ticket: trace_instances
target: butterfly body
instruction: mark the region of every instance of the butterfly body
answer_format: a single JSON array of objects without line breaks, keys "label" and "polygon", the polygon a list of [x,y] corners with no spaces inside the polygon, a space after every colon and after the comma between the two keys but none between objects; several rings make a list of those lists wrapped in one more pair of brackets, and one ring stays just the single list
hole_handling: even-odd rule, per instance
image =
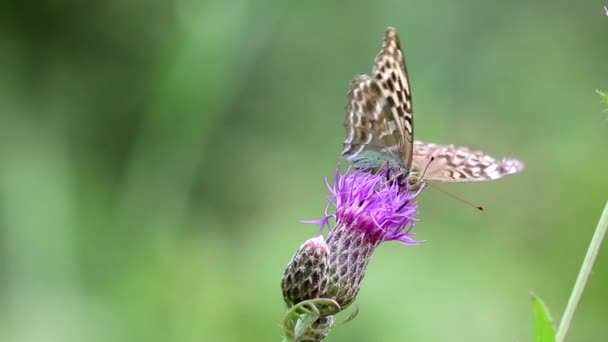
[{"label": "butterfly body", "polygon": [[399,38],[395,29],[386,28],[383,46],[376,58],[371,76],[359,75],[351,82],[346,109],[345,127],[347,132],[342,156],[349,160],[355,168],[376,172],[384,167],[388,167],[390,174],[415,184],[421,181],[450,182],[469,182],[491,180],[519,172],[524,168],[523,162],[508,158],[497,160],[481,151],[454,145],[444,145],[414,141],[413,109],[411,89]]},{"label": "butterfly body", "polygon": [[355,168],[368,170],[372,172],[376,172],[387,168],[391,170],[391,174],[396,174],[409,175],[409,169],[403,165],[403,162],[395,157],[389,156],[381,152],[373,151],[362,151],[358,156],[350,161]]}]

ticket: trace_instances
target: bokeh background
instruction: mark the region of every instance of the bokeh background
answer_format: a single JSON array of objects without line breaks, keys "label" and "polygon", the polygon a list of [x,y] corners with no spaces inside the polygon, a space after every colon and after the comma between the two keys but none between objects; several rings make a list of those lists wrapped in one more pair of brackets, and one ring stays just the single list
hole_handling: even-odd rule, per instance
[{"label": "bokeh background", "polygon": [[[111,0],[103,2],[50,1],[20,2],[12,0],[0,4],[0,341],[279,341],[284,307],[279,286],[282,270],[302,241],[317,234],[317,227],[298,222],[321,217],[327,193],[322,179],[333,176],[344,136],[343,120],[348,84],[354,75],[369,72],[386,26],[398,28],[404,46],[413,87],[417,139],[462,144],[522,159],[528,166],[523,174],[491,183],[442,187],[487,208],[483,214],[429,188],[421,197],[417,236],[428,242],[415,248],[387,242],[375,253],[358,300],[360,315],[352,322],[333,331],[328,341],[529,341],[532,337],[531,291],[541,295],[559,320],[608,192],[608,114],[594,90],[608,90],[608,20],[599,1],[383,1],[354,3],[262,0],[160,1]],[[572,327],[570,341],[608,341],[608,253],[603,250]]]}]

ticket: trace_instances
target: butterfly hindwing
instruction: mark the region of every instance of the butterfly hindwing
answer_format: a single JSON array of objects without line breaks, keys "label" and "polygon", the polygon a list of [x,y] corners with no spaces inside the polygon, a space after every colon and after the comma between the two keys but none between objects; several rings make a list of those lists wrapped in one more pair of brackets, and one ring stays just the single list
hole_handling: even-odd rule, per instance
[{"label": "butterfly hindwing", "polygon": [[446,182],[468,182],[487,181],[496,179],[522,171],[525,165],[517,159],[505,158],[501,160],[497,160],[484,152],[464,147],[452,145],[444,145],[415,141],[414,146],[413,167],[418,173],[426,171],[423,178],[425,181]]}]

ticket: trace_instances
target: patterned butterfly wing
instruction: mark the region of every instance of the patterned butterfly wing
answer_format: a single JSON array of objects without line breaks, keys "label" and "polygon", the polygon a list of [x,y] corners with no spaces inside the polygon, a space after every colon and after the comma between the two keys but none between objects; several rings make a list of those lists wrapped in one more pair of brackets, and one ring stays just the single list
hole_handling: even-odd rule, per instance
[{"label": "patterned butterfly wing", "polygon": [[347,132],[342,156],[349,160],[355,167],[375,171],[388,163],[396,167],[400,166],[401,160],[399,154],[401,143],[401,133],[397,131],[397,126],[393,123],[392,114],[388,108],[377,83],[369,75],[359,75],[351,82],[346,110],[345,128]]},{"label": "patterned butterfly wing", "polygon": [[346,118],[345,123],[347,134],[342,155],[356,167],[372,170],[377,170],[388,162],[392,166],[402,171],[408,171],[411,165],[412,157],[412,129],[413,119],[411,97],[403,56],[396,31],[389,27],[385,33],[383,46],[376,58],[373,70],[373,78],[366,75],[357,76],[351,83],[346,110]]},{"label": "patterned butterfly wing", "polygon": [[391,120],[389,122],[396,130],[399,134],[399,154],[404,167],[411,168],[413,157],[413,111],[411,91],[403,54],[399,38],[396,29],[388,27],[385,32],[383,46],[376,58],[373,70],[373,76],[379,87],[382,95],[386,102],[387,109],[391,114]]},{"label": "patterned butterfly wing", "polygon": [[516,159],[505,158],[501,160],[497,160],[481,151],[472,150],[466,147],[462,147],[453,145],[444,145],[415,141],[414,146],[413,166],[419,177],[426,168],[423,178],[425,181],[446,182],[466,182],[489,181],[520,172],[524,169],[524,164],[520,161]]},{"label": "patterned butterfly wing", "polygon": [[405,180],[411,169],[420,177],[424,173],[423,179],[427,181],[446,182],[468,182],[492,180],[523,171],[524,165],[519,160],[506,158],[498,161],[487,154],[464,147],[417,142],[413,141],[413,109],[411,91],[405,62],[398,35],[394,28],[386,28],[383,46],[375,60],[372,77],[365,75],[356,77],[352,82],[348,97],[347,114],[345,123],[347,134],[342,155],[352,163],[354,167],[361,169],[376,170],[389,163]]}]

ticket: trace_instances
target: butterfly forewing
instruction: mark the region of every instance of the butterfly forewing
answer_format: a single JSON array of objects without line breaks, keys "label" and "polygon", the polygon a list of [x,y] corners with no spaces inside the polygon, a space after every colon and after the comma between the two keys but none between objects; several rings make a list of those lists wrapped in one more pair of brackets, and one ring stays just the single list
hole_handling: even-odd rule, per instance
[{"label": "butterfly forewing", "polygon": [[347,134],[342,155],[351,161],[356,168],[377,169],[387,162],[400,169],[407,169],[411,166],[412,152],[413,117],[412,113],[411,96],[407,75],[398,37],[394,29],[388,28],[385,33],[384,43],[382,49],[376,58],[373,70],[373,77],[366,75],[357,76],[352,82],[348,95],[347,113],[345,123]]},{"label": "butterfly forewing", "polygon": [[522,171],[524,167],[523,163],[517,159],[505,158],[501,160],[497,160],[482,151],[474,150],[464,147],[452,145],[444,145],[415,141],[414,146],[413,167],[420,172],[426,169],[423,177],[425,181],[446,182],[466,182],[487,181],[496,179]]},{"label": "butterfly forewing", "polygon": [[380,87],[383,97],[387,103],[388,110],[390,110],[395,127],[400,140],[401,159],[404,165],[408,168],[412,165],[413,135],[413,111],[411,91],[403,54],[399,38],[397,32],[394,28],[387,28],[385,32],[383,46],[380,52],[376,57],[373,72],[374,78]]},{"label": "butterfly forewing", "polygon": [[[365,75],[361,75],[356,77],[352,82],[348,95],[348,101],[346,109],[345,127],[347,131],[347,135],[344,145],[344,149],[341,154],[348,159],[353,159],[369,145],[374,146],[385,147],[381,140],[381,136],[386,129],[386,120],[382,116],[382,110],[384,106],[384,102],[377,86],[369,76]],[[387,141],[386,144],[392,144],[394,141]]]}]

